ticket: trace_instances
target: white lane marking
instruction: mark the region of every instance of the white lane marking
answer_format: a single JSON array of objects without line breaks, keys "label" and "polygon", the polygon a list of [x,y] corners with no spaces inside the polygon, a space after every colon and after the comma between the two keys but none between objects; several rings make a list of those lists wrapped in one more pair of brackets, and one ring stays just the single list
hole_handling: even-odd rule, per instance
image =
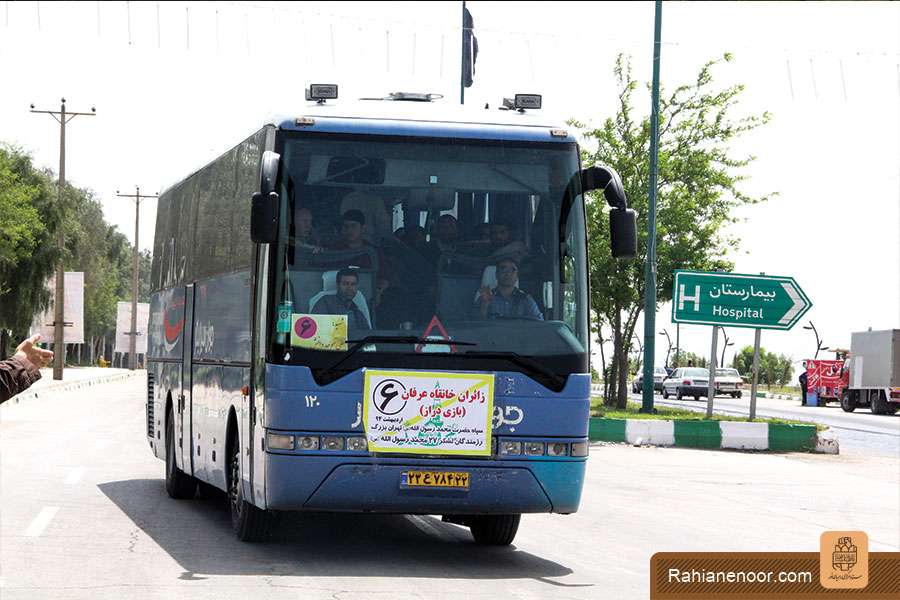
[{"label": "white lane marking", "polygon": [[44,507],[31,523],[25,533],[25,537],[35,537],[40,536],[52,520],[59,509],[59,507]]},{"label": "white lane marking", "polygon": [[109,440],[97,440],[95,444],[95,449],[98,450],[102,450],[106,448],[109,444]]},{"label": "white lane marking", "polygon": [[83,475],[85,471],[85,467],[77,467],[72,470],[66,479],[65,482],[66,485],[73,485],[78,483]]}]

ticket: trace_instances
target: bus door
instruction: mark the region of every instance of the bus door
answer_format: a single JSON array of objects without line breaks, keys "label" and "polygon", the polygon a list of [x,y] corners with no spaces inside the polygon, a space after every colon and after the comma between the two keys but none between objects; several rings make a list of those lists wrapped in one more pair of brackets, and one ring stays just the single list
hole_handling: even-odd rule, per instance
[{"label": "bus door", "polygon": [[192,426],[192,361],[193,347],[195,284],[187,284],[185,290],[184,323],[182,349],[183,353],[182,362],[182,380],[181,401],[179,405],[179,415],[176,420],[181,429],[181,438],[184,442],[181,447],[182,459],[182,471],[193,476],[194,470],[192,449],[194,445]]}]

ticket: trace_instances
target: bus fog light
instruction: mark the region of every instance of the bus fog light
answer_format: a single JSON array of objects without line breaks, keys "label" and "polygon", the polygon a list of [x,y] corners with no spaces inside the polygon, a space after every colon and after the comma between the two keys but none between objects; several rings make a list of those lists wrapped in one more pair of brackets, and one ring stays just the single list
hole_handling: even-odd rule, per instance
[{"label": "bus fog light", "polygon": [[525,445],[525,454],[535,456],[544,454],[544,443],[540,442],[527,442]]},{"label": "bus fog light", "polygon": [[302,450],[319,450],[319,438],[316,436],[298,436],[297,439],[298,444],[298,448]]},{"label": "bus fog light", "polygon": [[501,441],[500,455],[522,455],[522,443],[517,441]]},{"label": "bus fog light", "polygon": [[347,450],[352,451],[367,451],[367,442],[366,438],[362,437],[348,437],[347,440]]},{"label": "bus fog light", "polygon": [[576,442],[571,444],[571,456],[576,457],[584,457],[588,456],[589,452],[589,446],[588,442],[584,441],[585,442]]},{"label": "bus fog light", "polygon": [[547,443],[547,454],[551,456],[567,456],[567,444],[558,442],[553,443]]},{"label": "bus fog light", "polygon": [[294,437],[290,435],[279,434],[267,432],[266,437],[266,444],[269,449],[288,450],[293,450],[294,446]]},{"label": "bus fog light", "polygon": [[322,437],[322,449],[329,451],[340,451],[344,450],[344,437]]}]

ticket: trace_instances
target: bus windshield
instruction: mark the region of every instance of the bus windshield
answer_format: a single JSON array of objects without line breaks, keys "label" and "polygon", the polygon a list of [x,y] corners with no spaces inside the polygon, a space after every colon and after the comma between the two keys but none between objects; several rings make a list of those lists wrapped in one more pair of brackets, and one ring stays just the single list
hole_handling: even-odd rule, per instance
[{"label": "bus windshield", "polygon": [[[550,387],[561,388],[567,374],[588,372],[588,308],[584,211],[578,178],[579,160],[576,144],[282,133],[275,146],[281,156],[278,190],[280,199],[279,240],[269,252],[271,284],[270,362],[305,365],[329,381],[360,367],[440,368],[458,370],[508,370],[524,372]],[[353,351],[354,341],[370,336],[383,338]],[[384,338],[429,339],[436,343],[398,343]]]}]

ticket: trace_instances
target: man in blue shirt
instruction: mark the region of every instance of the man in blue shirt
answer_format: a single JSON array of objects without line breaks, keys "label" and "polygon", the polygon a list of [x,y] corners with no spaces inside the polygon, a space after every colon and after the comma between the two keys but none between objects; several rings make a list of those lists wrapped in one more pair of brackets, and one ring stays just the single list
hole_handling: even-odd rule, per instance
[{"label": "man in blue shirt", "polygon": [[497,287],[492,290],[487,285],[480,289],[477,303],[481,319],[502,318],[518,318],[534,320],[543,320],[543,316],[533,298],[528,294],[517,287],[518,273],[518,265],[512,258],[505,258],[498,261],[496,267]]}]

